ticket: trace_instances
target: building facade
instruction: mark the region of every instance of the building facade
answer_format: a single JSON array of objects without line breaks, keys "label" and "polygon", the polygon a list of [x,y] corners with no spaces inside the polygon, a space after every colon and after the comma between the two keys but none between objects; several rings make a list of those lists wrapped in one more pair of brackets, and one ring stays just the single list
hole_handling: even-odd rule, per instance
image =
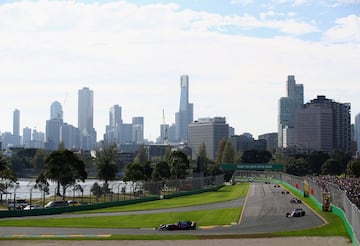
[{"label": "building facade", "polygon": [[296,110],[302,106],[304,102],[304,98],[303,85],[301,84],[296,84],[295,77],[294,75],[288,75],[287,84],[287,97],[283,97],[279,99],[278,120],[278,147],[285,148],[293,144],[293,140],[294,122],[295,114]]},{"label": "building facade", "polygon": [[324,96],[317,96],[317,98],[312,100],[304,105],[301,109],[296,112],[295,121],[295,139],[294,146],[298,148],[329,152],[336,150],[347,152],[351,152],[351,128],[350,103],[339,103],[327,98]]},{"label": "building facade", "polygon": [[187,75],[182,75],[180,78],[180,85],[181,89],[180,102],[179,112],[176,112],[175,117],[175,128],[176,126],[175,135],[176,141],[179,142],[187,143],[188,141],[188,128],[189,124],[193,122],[193,104],[189,104],[189,76]]},{"label": "building facade", "polygon": [[199,152],[200,147],[204,142],[206,146],[206,151],[209,158],[215,159],[218,146],[219,142],[224,138],[227,139],[229,136],[229,126],[226,122],[226,117],[216,117],[214,118],[202,118],[197,120],[190,124],[188,128],[189,134],[189,140],[188,145],[192,150],[192,159],[196,158]]},{"label": "building facade", "polygon": [[80,148],[84,150],[92,150],[96,148],[96,132],[93,126],[93,116],[94,96],[93,91],[86,87],[84,87],[78,91],[78,127],[80,135]]}]

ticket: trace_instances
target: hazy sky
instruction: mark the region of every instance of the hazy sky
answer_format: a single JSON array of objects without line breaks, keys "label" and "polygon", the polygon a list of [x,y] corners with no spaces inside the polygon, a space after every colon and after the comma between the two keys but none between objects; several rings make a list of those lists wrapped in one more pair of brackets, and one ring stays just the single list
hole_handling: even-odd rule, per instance
[{"label": "hazy sky", "polygon": [[130,123],[133,116],[145,116],[145,138],[152,140],[159,136],[164,110],[166,123],[170,124],[175,122],[175,112],[179,110],[180,90],[180,76],[187,73],[190,78],[190,102],[194,104],[194,119],[219,116],[226,117],[228,123],[235,128],[237,135],[248,131],[256,137],[261,134],[277,131],[278,99],[286,94],[286,75],[294,75],[297,83],[303,83],[306,102],[321,94],[342,103],[351,103],[352,119],[360,110],[360,0],[278,0],[266,1],[242,0],[104,1],[7,1],[2,0],[0,4],[0,132],[12,131],[13,109],[20,109],[21,128],[28,127],[45,132],[45,121],[50,118],[50,105],[54,100],[62,103],[65,122],[77,126],[77,106],[78,90],[85,86],[94,91],[94,125],[101,140],[109,119],[109,108],[116,104],[122,106],[123,122]]}]

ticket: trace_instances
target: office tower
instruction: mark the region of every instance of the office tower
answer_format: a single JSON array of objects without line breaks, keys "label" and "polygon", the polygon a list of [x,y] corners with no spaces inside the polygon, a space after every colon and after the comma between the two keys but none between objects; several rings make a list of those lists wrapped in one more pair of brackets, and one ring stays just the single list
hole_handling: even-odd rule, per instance
[{"label": "office tower", "polygon": [[317,96],[317,98],[312,100],[296,112],[295,117],[295,124],[294,145],[298,148],[308,149],[320,151],[329,152],[336,150],[347,152],[351,152],[351,134],[350,111],[350,104],[346,103],[338,103],[330,99],[328,99],[324,96]]},{"label": "office tower", "polygon": [[61,120],[63,119],[63,115],[62,106],[58,101],[54,101],[51,105],[50,110],[50,119],[61,119]]},{"label": "office tower", "polygon": [[222,138],[228,138],[229,134],[229,126],[226,122],[225,117],[216,117],[214,118],[202,118],[195,121],[189,125],[189,140],[188,145],[192,150],[192,159],[196,158],[199,152],[200,146],[205,142],[207,155],[215,161],[218,145]]},{"label": "office tower", "polygon": [[160,144],[168,144],[169,140],[169,125],[167,124],[161,124],[160,127],[160,136],[158,142]]},{"label": "office tower", "polygon": [[13,113],[13,136],[15,137],[19,137],[20,135],[20,111],[17,109],[15,109]]},{"label": "office tower", "polygon": [[122,108],[118,105],[114,105],[114,106],[110,108],[109,115],[109,125],[106,126],[106,131],[104,135],[104,141],[105,145],[116,144],[118,145],[121,144],[121,136],[122,116]]},{"label": "office tower", "polygon": [[15,109],[13,113],[13,133],[11,138],[10,143],[12,146],[17,146],[21,145],[20,127],[20,111],[17,109]]},{"label": "office tower", "polygon": [[96,145],[96,132],[93,126],[93,104],[94,106],[93,99],[93,91],[86,87],[84,87],[78,91],[78,127],[80,134],[80,148],[84,150],[91,150],[95,149]]},{"label": "office tower", "polygon": [[278,133],[274,132],[276,133],[269,133],[263,134],[258,136],[258,139],[262,139],[266,140],[267,151],[271,152],[272,154],[275,151],[278,146]]},{"label": "office tower", "polygon": [[356,143],[356,152],[357,154],[355,155],[359,156],[360,152],[360,113],[358,113],[355,118],[354,131],[354,135],[356,136],[354,136]]},{"label": "office tower", "polygon": [[144,118],[142,117],[133,117],[132,120],[132,142],[136,144],[143,144],[144,142]]},{"label": "office tower", "polygon": [[60,128],[60,142],[62,142],[63,143],[65,148],[68,149],[78,149],[80,146],[79,139],[80,141],[80,136],[78,128],[77,128],[72,125],[65,123],[64,122]]},{"label": "office tower", "polygon": [[294,125],[294,121],[295,111],[300,108],[303,104],[304,99],[303,86],[302,84],[296,84],[294,75],[288,75],[287,84],[287,97],[281,97],[279,101],[278,128],[278,147],[285,148],[293,144]]},{"label": "office tower", "polygon": [[44,145],[45,139],[45,134],[43,132],[39,132],[35,129],[33,129],[32,135],[33,147],[36,148],[42,148],[46,147],[44,146],[45,144]]},{"label": "office tower", "polygon": [[189,76],[187,75],[182,75],[180,78],[180,85],[181,89],[180,102],[179,113],[178,111],[175,115],[176,137],[176,141],[181,142],[187,143],[188,137],[188,126],[193,120],[193,104],[189,104]]},{"label": "office tower", "polygon": [[54,101],[50,106],[50,119],[46,121],[46,142],[45,147],[50,150],[54,150],[58,149],[60,142],[60,129],[63,123],[62,114],[62,107],[60,103],[56,101]]},{"label": "office tower", "polygon": [[24,148],[29,148],[33,147],[32,145],[32,141],[31,137],[32,131],[29,127],[25,127],[24,129],[23,127],[23,136],[22,141],[23,139],[23,144]]}]

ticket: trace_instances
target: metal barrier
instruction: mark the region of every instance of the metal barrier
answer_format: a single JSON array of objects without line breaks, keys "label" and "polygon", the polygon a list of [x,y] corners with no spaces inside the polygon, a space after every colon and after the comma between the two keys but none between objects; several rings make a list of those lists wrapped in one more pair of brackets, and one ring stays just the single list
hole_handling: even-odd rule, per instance
[{"label": "metal barrier", "polygon": [[[351,226],[349,234],[355,234],[350,236],[353,240],[353,245],[359,245],[360,233],[360,211],[358,207],[349,200],[345,191],[341,190],[338,185],[328,182],[324,183],[320,181],[317,177],[300,177],[284,173],[277,172],[241,171],[237,171],[234,175],[238,177],[251,177],[261,179],[265,178],[276,181],[278,180],[282,182],[286,183],[297,189],[301,194],[304,190],[304,181],[306,180],[308,183],[311,196],[314,197],[321,205],[323,202],[323,196],[324,192],[329,192],[331,199],[331,206],[336,210],[336,214],[344,218],[347,221],[344,221],[345,224],[349,223]],[[338,210],[339,209],[343,212],[344,216],[343,217]]]}]

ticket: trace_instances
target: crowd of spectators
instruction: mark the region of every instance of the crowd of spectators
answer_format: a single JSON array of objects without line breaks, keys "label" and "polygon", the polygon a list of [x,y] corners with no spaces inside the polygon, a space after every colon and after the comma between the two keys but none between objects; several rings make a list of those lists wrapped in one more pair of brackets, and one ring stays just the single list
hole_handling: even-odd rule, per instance
[{"label": "crowd of spectators", "polygon": [[337,185],[341,190],[345,191],[350,201],[360,208],[360,178],[354,178],[344,177],[332,176],[329,175],[325,176],[319,176],[311,177],[311,179],[320,185],[321,185],[324,190],[327,190],[329,184]]}]

